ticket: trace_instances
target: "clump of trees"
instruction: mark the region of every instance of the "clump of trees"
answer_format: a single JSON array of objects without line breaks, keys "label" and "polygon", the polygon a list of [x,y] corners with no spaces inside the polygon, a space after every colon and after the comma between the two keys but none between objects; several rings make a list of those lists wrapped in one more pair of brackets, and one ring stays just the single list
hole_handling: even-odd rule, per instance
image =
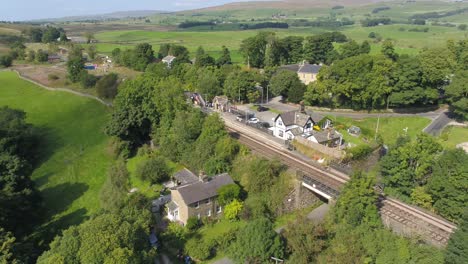
[{"label": "clump of trees", "polygon": [[147,43],[142,43],[137,45],[134,49],[128,49],[122,52],[118,47],[112,51],[112,56],[115,62],[116,63],[133,69],[139,71],[144,71],[148,65],[153,62],[155,58],[153,49],[151,45]]},{"label": "clump of trees", "polygon": [[380,171],[388,193],[395,194],[409,198],[413,202],[418,205],[435,211],[439,214],[453,221],[457,222],[461,221],[465,205],[468,201],[464,187],[468,184],[468,180],[464,176],[468,171],[468,155],[464,151],[459,149],[453,150],[443,150],[442,146],[434,139],[427,135],[421,134],[413,141],[407,138],[400,138],[396,144],[390,151],[388,155],[383,158],[380,164]]},{"label": "clump of trees", "polygon": [[[16,261],[27,261],[34,253],[27,243],[22,242],[24,237],[28,236],[40,219],[41,215],[41,197],[33,182],[30,177],[38,157],[39,138],[37,129],[30,124],[26,123],[26,115],[24,112],[6,107],[0,107],[0,204],[1,206],[0,215],[0,260],[6,263],[13,263]],[[31,254],[24,254],[25,251],[30,251]]]},{"label": "clump of trees", "polygon": [[65,30],[62,28],[58,28],[51,26],[48,26],[44,27],[32,27],[24,31],[25,35],[28,36],[31,42],[36,42],[49,43],[61,41],[68,41]]}]

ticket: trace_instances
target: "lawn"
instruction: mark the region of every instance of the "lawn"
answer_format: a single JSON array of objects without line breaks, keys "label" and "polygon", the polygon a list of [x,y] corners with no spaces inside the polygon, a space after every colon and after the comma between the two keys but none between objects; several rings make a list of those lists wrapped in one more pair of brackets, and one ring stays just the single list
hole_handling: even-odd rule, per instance
[{"label": "lawn", "polygon": [[82,98],[68,93],[47,91],[17,77],[16,73],[10,72],[0,72],[0,106],[7,106],[25,111],[27,115],[27,121],[40,128],[42,140],[40,150],[41,161],[35,169],[32,176],[43,196],[46,220],[40,230],[52,237],[62,229],[81,222],[87,217],[99,210],[99,191],[106,178],[106,172],[111,160],[105,152],[108,139],[103,133],[103,126],[106,122],[108,111],[106,107],[90,99]]},{"label": "lawn", "polygon": [[457,145],[464,142],[468,142],[468,127],[467,127],[450,126],[445,129],[440,137],[441,139],[441,144],[445,147],[451,148],[455,148],[456,146]]},{"label": "lawn", "polygon": [[[422,130],[431,122],[429,119],[421,117],[384,117],[380,118],[378,132],[382,137],[384,144],[391,145],[395,143],[397,138],[407,133],[411,138],[415,138],[417,134],[422,133]],[[366,143],[374,140],[376,131],[378,118],[367,118],[359,120],[349,118],[332,116],[328,117],[335,122],[335,126],[343,135],[345,140],[357,145]],[[362,132],[359,138],[353,137],[348,134],[346,130],[352,125],[360,127]],[[407,132],[403,129],[407,128]]]},{"label": "lawn", "polygon": [[[137,188],[139,193],[143,194],[145,196],[150,199],[155,199],[153,198],[159,197],[160,192],[162,188],[162,184],[156,184],[152,185],[149,181],[145,181],[137,177],[136,171],[138,166],[152,157],[147,154],[142,155],[137,155],[127,160],[127,168],[130,174],[130,182],[131,188]],[[171,162],[173,161],[166,160],[166,164],[170,171],[170,175],[172,175],[180,170],[181,170],[185,167],[177,163]],[[157,151],[150,155],[158,155]]]}]

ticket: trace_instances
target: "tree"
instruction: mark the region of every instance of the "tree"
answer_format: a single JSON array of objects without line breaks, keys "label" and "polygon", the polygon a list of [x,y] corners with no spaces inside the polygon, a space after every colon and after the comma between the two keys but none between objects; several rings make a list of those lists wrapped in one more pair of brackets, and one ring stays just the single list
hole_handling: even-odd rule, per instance
[{"label": "tree", "polygon": [[341,51],[341,57],[344,58],[355,56],[361,54],[361,48],[357,42],[353,40],[351,40],[344,44],[340,47]]},{"label": "tree", "polygon": [[303,58],[303,46],[304,38],[299,36],[289,36],[279,40],[281,48],[283,49],[282,56],[281,60],[283,64],[290,64],[302,62]]},{"label": "tree", "polygon": [[393,43],[389,40],[385,40],[382,44],[381,53],[386,57],[394,61],[398,58],[398,54],[395,52]]},{"label": "tree", "polygon": [[114,211],[119,209],[123,206],[129,190],[129,173],[127,170],[125,162],[123,160],[119,160],[110,167],[107,173],[107,179],[100,191],[100,195],[101,207],[109,211]]},{"label": "tree", "polygon": [[133,53],[134,56],[132,66],[135,69],[140,71],[144,71],[146,69],[147,65],[151,63],[154,59],[154,53],[150,44],[146,43],[139,43],[135,48]]},{"label": "tree", "polygon": [[216,62],[214,58],[207,54],[203,54],[199,56],[198,55],[195,62],[195,66],[198,67],[204,67],[215,66],[216,64]]},{"label": "tree", "polygon": [[86,38],[86,41],[88,44],[91,43],[91,42],[94,38],[94,34],[91,32],[88,31],[83,34],[84,38]]},{"label": "tree", "polygon": [[32,27],[34,28],[30,28],[28,32],[30,36],[31,41],[37,43],[37,42],[41,42],[42,40],[43,33],[42,29],[37,27]]},{"label": "tree", "polygon": [[243,208],[243,206],[242,202],[241,202],[236,199],[235,199],[225,206],[224,211],[224,217],[229,220],[232,221],[237,220]]},{"label": "tree", "polygon": [[460,71],[455,74],[451,82],[445,89],[445,91],[447,98],[451,104],[451,107],[454,113],[463,118],[468,120],[468,104],[465,102],[468,97],[468,88],[466,84],[468,81],[468,70],[463,70],[465,71]]},{"label": "tree", "polygon": [[60,38],[61,33],[57,28],[48,26],[43,32],[42,38],[42,42],[44,43],[48,43],[55,42]]},{"label": "tree", "polygon": [[440,152],[442,148],[433,138],[425,134],[420,134],[415,141],[408,141],[402,144],[395,146],[382,160],[380,166],[381,173],[384,178],[383,181],[387,187],[409,197],[412,191],[415,187],[425,185],[433,168],[434,159]]},{"label": "tree", "polygon": [[460,24],[460,26],[459,24],[457,28],[460,30],[465,31],[467,28],[467,24]]},{"label": "tree", "polygon": [[206,54],[205,51],[202,46],[199,46],[196,52],[196,58],[200,58],[199,57]]},{"label": "tree", "polygon": [[39,49],[36,53],[35,57],[36,61],[40,63],[45,62],[49,61],[48,60],[48,56],[47,52],[42,50],[43,49]]},{"label": "tree", "polygon": [[287,95],[287,99],[289,102],[296,103],[296,104],[301,102],[304,98],[304,95],[306,90],[306,86],[301,82],[300,83],[295,80],[292,82],[295,82],[295,85],[292,85],[289,90]]},{"label": "tree", "polygon": [[281,70],[272,76],[272,77],[270,81],[270,91],[271,91],[273,95],[278,96],[288,97],[289,90],[300,87],[301,89],[304,85],[300,80],[296,72],[289,71],[285,70]]},{"label": "tree", "polygon": [[90,74],[85,70],[83,70],[80,74],[80,82],[83,88],[90,88],[94,87],[97,81],[97,77],[95,75],[91,74]]},{"label": "tree", "polygon": [[12,65],[13,59],[10,55],[4,55],[0,56],[0,66],[6,67],[10,67]]},{"label": "tree", "polygon": [[164,158],[157,156],[141,163],[137,167],[136,174],[140,179],[144,180],[149,181],[153,184],[159,183],[163,183],[164,181],[169,179],[169,169]]},{"label": "tree", "polygon": [[322,34],[323,35],[308,36],[305,40],[304,48],[305,58],[307,60],[311,63],[315,64],[328,62],[329,56],[334,49],[333,44],[333,40],[326,35]]},{"label": "tree", "polygon": [[261,193],[269,189],[275,182],[278,176],[284,168],[278,161],[271,161],[253,156],[247,156],[241,158],[237,160],[233,170],[232,174],[249,193]]},{"label": "tree", "polygon": [[118,75],[115,73],[111,73],[104,76],[97,81],[96,86],[96,90],[99,97],[103,98],[114,99],[117,94],[118,79]]},{"label": "tree", "polygon": [[[116,213],[106,213],[98,215],[77,226],[73,226],[64,231],[61,236],[57,236],[50,245],[50,249],[42,254],[37,261],[38,264],[68,263],[148,263],[154,260],[155,254],[154,250],[151,250],[147,239],[148,235],[147,231],[151,221],[151,213],[142,206],[138,205],[134,205],[129,202],[122,210]],[[139,199],[134,195],[133,199]]]},{"label": "tree", "polygon": [[278,234],[273,229],[272,223],[267,218],[261,218],[250,222],[242,229],[238,231],[236,239],[228,249],[228,255],[237,263],[243,263],[247,261],[249,263],[267,263],[273,255],[273,257],[282,258],[284,255],[284,251],[282,242]]},{"label": "tree", "polygon": [[81,47],[75,46],[72,50],[72,51],[69,56],[69,61],[68,59],[67,66],[68,78],[73,82],[77,82],[79,81],[83,71],[84,71],[84,60],[83,62]]},{"label": "tree", "polygon": [[264,66],[265,58],[265,52],[267,47],[268,41],[270,37],[274,36],[274,33],[268,32],[259,32],[256,36],[248,38],[242,41],[241,45],[240,50],[244,57],[246,63],[252,67],[261,68]]},{"label": "tree", "polygon": [[1,264],[5,264],[9,263],[16,264],[20,263],[15,257],[16,238],[15,238],[11,232],[8,232],[4,230],[4,229],[0,227],[0,262]]},{"label": "tree", "polygon": [[468,242],[468,210],[465,208],[460,224],[455,232],[451,237],[448,243],[445,258],[445,264],[459,264],[468,262],[468,250],[467,246]]},{"label": "tree", "polygon": [[27,60],[28,62],[32,62],[35,61],[36,52],[34,50],[30,50],[28,51]]},{"label": "tree", "polygon": [[61,32],[59,39],[60,42],[68,42],[69,40],[65,32]]},{"label": "tree", "polygon": [[6,107],[0,107],[0,208],[0,227],[12,233],[18,237],[26,234],[38,220],[41,210],[41,198],[38,191],[36,190],[34,182],[30,179],[33,164],[37,158],[37,154],[39,138],[37,137],[35,128],[26,122],[26,113]]},{"label": "tree", "polygon": [[448,77],[452,72],[455,62],[453,58],[447,48],[433,48],[421,51],[418,57],[421,64],[422,72],[422,79],[425,84],[429,86],[434,88],[439,89],[446,84]]},{"label": "tree", "polygon": [[222,46],[222,55],[217,59],[216,63],[219,67],[220,66],[228,64],[232,64],[232,62],[230,53],[229,49],[225,46]]},{"label": "tree", "polygon": [[224,94],[230,98],[237,101],[242,101],[246,102],[249,98],[246,96],[251,92],[255,92],[257,83],[261,81],[262,76],[260,76],[256,71],[235,70],[228,75],[226,80],[224,84]]},{"label": "tree", "polygon": [[97,53],[97,49],[95,45],[89,45],[87,49],[87,53],[90,59],[93,60],[96,58]]},{"label": "tree", "polygon": [[336,223],[342,223],[354,227],[364,224],[369,227],[374,228],[381,226],[381,222],[379,216],[376,204],[377,198],[377,194],[374,190],[375,181],[375,177],[369,174],[365,174],[361,172],[356,172],[352,177],[350,182],[347,183],[340,196],[333,211],[333,218]]},{"label": "tree", "polygon": [[240,187],[236,184],[230,184],[222,187],[218,189],[217,194],[218,192],[218,197],[217,199],[218,203],[222,206],[226,205],[236,199],[239,199],[240,195]]},{"label": "tree", "polygon": [[321,251],[325,249],[327,242],[328,236],[327,232],[323,226],[314,224],[310,220],[303,216],[299,216],[296,221],[291,222],[286,226],[284,236],[286,240],[287,248],[290,254],[289,261],[292,263],[304,264],[315,263],[317,255],[321,253]]},{"label": "tree", "polygon": [[411,200],[417,205],[427,209],[431,209],[433,201],[431,196],[426,192],[424,187],[420,186],[416,186],[418,187],[414,188],[411,194]]},{"label": "tree", "polygon": [[454,150],[447,150],[440,156],[434,160],[432,160],[432,175],[429,179],[426,187],[427,191],[432,197],[434,202],[433,205],[437,212],[443,216],[455,222],[461,222],[463,215],[463,211],[468,201],[468,198],[466,194],[466,187],[468,183],[468,155],[462,149],[456,149]]}]

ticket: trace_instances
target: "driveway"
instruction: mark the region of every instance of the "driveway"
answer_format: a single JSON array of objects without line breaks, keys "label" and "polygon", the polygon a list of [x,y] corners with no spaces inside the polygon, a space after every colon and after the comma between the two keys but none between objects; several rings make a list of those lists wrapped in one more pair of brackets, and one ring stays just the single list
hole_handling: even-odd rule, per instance
[{"label": "driveway", "polygon": [[432,123],[427,126],[423,131],[424,132],[434,136],[436,136],[440,135],[443,129],[452,121],[454,121],[449,117],[449,113],[450,112],[446,111],[442,113],[432,121]]}]

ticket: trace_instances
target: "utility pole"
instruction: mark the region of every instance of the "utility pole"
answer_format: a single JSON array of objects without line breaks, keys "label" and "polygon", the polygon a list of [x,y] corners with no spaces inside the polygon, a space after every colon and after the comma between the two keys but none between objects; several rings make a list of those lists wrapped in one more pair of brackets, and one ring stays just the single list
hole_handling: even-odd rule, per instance
[{"label": "utility pole", "polygon": [[269,97],[268,99],[269,93],[269,83],[267,86],[266,100],[266,104],[270,103],[269,102]]}]

